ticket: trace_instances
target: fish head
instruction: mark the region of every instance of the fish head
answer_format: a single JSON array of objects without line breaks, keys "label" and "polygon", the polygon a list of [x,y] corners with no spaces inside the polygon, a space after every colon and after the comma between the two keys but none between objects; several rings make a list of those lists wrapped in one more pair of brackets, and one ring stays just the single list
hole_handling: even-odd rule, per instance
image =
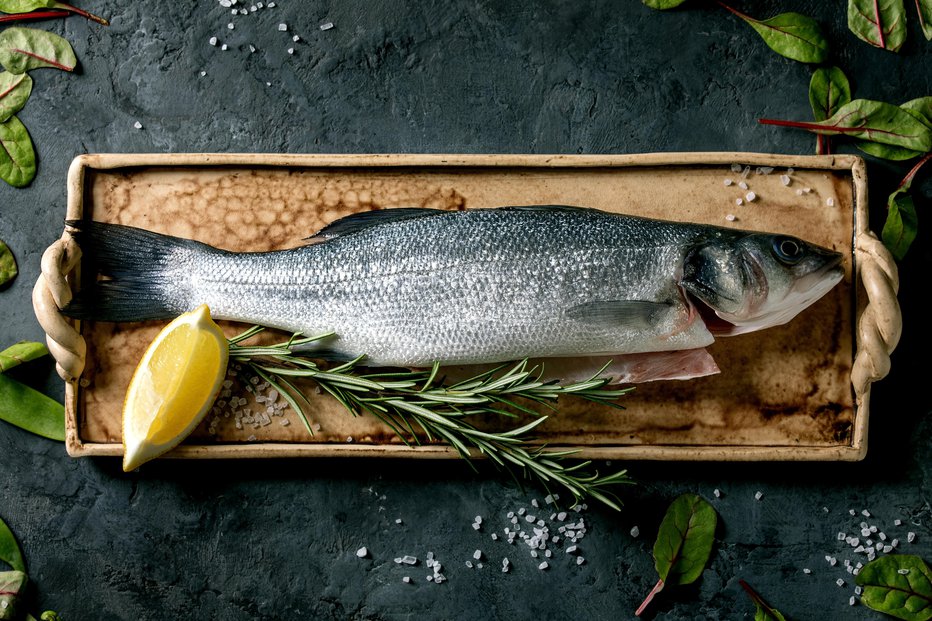
[{"label": "fish head", "polygon": [[786,323],[828,292],[843,278],[842,255],[838,253],[791,236],[761,233],[747,233],[733,238],[724,237],[708,241],[692,249],[686,256],[681,286],[693,300],[699,302],[718,319],[709,329],[717,335],[731,335],[745,333]]}]

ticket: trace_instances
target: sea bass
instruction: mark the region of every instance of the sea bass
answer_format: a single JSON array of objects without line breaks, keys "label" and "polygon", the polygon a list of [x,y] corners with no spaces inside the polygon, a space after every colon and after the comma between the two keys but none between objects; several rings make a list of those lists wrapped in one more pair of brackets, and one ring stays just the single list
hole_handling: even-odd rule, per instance
[{"label": "sea bass", "polygon": [[70,222],[87,259],[84,288],[65,311],[69,316],[108,321],[133,321],[174,317],[205,302],[215,318],[254,323],[308,335],[335,334],[321,343],[320,355],[340,359],[365,355],[372,366],[468,365],[531,358],[628,355],[638,359],[670,351],[676,361],[711,344],[716,335],[736,334],[786,323],[834,287],[843,277],[840,254],[793,237],[685,223],[667,222],[567,206],[529,206],[452,212],[419,208],[372,211],[340,219],[315,234],[308,245],[288,250],[254,253],[233,253],[197,242],[129,227],[85,221]]}]

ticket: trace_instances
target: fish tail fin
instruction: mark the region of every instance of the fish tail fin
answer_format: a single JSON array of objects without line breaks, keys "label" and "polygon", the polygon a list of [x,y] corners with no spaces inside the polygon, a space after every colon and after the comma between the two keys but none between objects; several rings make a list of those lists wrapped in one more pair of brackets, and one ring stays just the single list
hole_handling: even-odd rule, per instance
[{"label": "fish tail fin", "polygon": [[71,318],[119,322],[172,318],[186,311],[186,275],[178,271],[178,259],[186,252],[209,247],[198,242],[122,225],[73,220],[66,221],[82,251],[82,285],[72,302],[63,309],[63,313]]}]

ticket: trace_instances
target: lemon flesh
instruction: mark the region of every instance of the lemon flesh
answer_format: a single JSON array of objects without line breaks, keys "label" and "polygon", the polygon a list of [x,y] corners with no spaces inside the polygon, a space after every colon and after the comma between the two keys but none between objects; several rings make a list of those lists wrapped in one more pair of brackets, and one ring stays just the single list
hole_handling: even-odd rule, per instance
[{"label": "lemon flesh", "polygon": [[202,305],[196,309],[179,317],[167,325],[150,345],[136,369],[128,389],[123,411],[123,440],[124,450],[123,469],[127,472],[175,447],[196,428],[209,410],[219,392],[228,363],[228,342],[220,328],[211,320],[208,306]]}]

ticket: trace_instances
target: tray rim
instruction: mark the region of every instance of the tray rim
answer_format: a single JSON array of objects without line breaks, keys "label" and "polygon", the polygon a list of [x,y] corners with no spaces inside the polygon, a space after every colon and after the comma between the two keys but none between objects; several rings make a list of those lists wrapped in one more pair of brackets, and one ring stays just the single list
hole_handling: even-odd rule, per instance
[{"label": "tray rim", "polygon": [[[552,154],[280,154],[244,153],[85,154],[75,157],[68,171],[67,219],[79,219],[83,214],[84,188],[88,171],[126,168],[241,167],[368,168],[530,168],[614,168],[719,165],[737,162],[750,165],[850,171],[853,187],[852,252],[855,299],[862,297],[860,254],[862,236],[876,237],[868,230],[866,168],[863,158],[852,155],[791,155],[745,152],[665,152],[661,153],[592,155]],[[854,403],[855,417],[849,444],[829,446],[748,445],[551,445],[555,448],[576,448],[583,459],[674,461],[860,461],[866,456],[871,382],[878,378],[868,378]],[[400,444],[328,443],[280,443],[260,442],[236,444],[183,444],[166,454],[167,458],[194,459],[326,457],[458,458],[458,454],[452,447],[435,445],[410,447]],[[65,381],[66,450],[70,456],[123,456],[122,444],[85,442],[79,437],[78,408],[80,378]],[[861,355],[862,339],[860,315],[855,320],[855,360]],[[886,369],[872,374],[887,375],[889,362]],[[894,323],[898,332],[898,306]]]}]

